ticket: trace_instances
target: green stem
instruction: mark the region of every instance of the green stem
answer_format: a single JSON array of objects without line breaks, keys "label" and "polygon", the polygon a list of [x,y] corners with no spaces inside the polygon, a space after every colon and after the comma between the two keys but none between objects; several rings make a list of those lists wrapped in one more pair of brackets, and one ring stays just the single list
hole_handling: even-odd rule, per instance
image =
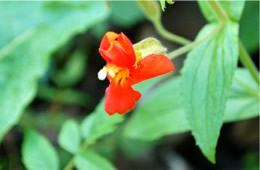
[{"label": "green stem", "polygon": [[[73,170],[73,169],[75,165],[75,160],[73,159],[75,159],[74,155],[73,157],[68,163],[65,167],[64,170]],[[87,142],[85,141],[84,141],[81,146],[79,152],[82,152],[86,150],[88,146]]]},{"label": "green stem", "polygon": [[240,40],[239,41],[238,46],[239,44],[239,49],[240,59],[242,63],[249,71],[251,75],[257,84],[260,85],[260,83],[259,74],[257,69],[248,53]]},{"label": "green stem", "polygon": [[154,26],[157,31],[161,36],[170,41],[172,41],[178,43],[182,45],[186,45],[190,43],[191,41],[187,39],[172,33],[166,30],[163,26],[160,20],[156,20],[154,21],[153,22]]},{"label": "green stem", "polygon": [[[240,59],[243,64],[249,71],[251,75],[258,85],[260,85],[260,83],[259,74],[257,69],[251,59],[248,53],[244,47],[241,41],[239,40],[238,46],[239,44],[239,49]],[[210,1],[209,2],[210,5],[216,13],[218,17],[218,18],[221,22],[225,22],[229,20],[229,19],[226,13],[219,3],[214,0]]]},{"label": "green stem", "polygon": [[225,22],[229,20],[229,19],[226,13],[219,3],[220,2],[218,2],[214,0],[210,0],[209,2],[208,0],[209,5],[212,7],[216,14],[220,22]]},{"label": "green stem", "polygon": [[64,170],[72,170],[74,167],[75,166],[74,157],[73,157],[65,167]]},{"label": "green stem", "polygon": [[213,36],[222,28],[223,24],[219,24],[216,28],[217,29],[215,29],[206,36],[201,39],[194,42],[190,43],[187,45],[180,48],[169,53],[168,55],[170,59],[173,59],[187,52],[195,47],[199,45]]}]

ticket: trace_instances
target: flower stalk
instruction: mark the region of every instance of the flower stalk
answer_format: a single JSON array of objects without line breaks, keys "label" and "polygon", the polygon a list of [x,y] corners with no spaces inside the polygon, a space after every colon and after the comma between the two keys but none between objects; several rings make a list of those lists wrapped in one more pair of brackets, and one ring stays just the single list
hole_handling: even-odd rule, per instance
[{"label": "flower stalk", "polygon": [[223,24],[219,24],[214,30],[207,35],[201,39],[190,43],[185,46],[182,47],[169,53],[168,55],[170,59],[173,59],[189,51],[197,46],[201,44],[207,40],[212,37],[219,31],[220,31],[223,26]]},{"label": "flower stalk", "polygon": [[[257,84],[259,87],[260,83],[259,74],[257,69],[252,60],[246,49],[244,47],[240,39],[238,43],[239,49],[239,53],[240,59],[244,66],[246,67]],[[211,1],[209,1],[209,3],[216,13],[219,19],[219,21],[223,23],[224,22],[228,21],[229,19],[225,11],[224,10],[217,1],[213,0]]]},{"label": "flower stalk", "polygon": [[191,43],[191,41],[185,38],[178,35],[172,33],[166,30],[163,26],[161,22],[161,20],[157,20],[153,21],[153,24],[158,33],[163,37],[168,40],[174,42],[178,43],[182,45],[186,45],[190,43]]},{"label": "flower stalk", "polygon": [[260,83],[259,74],[257,69],[252,60],[241,41],[239,39],[239,44],[238,42],[239,48],[240,60],[244,66],[248,69],[253,79],[254,79],[258,86],[260,85]]}]

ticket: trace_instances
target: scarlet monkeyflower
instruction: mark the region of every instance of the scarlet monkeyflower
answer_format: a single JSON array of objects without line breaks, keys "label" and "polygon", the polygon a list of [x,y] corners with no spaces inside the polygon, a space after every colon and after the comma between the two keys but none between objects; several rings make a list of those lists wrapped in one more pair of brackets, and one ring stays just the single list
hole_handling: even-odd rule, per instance
[{"label": "scarlet monkeyflower", "polygon": [[118,34],[113,32],[107,32],[104,36],[101,42],[100,46],[99,51],[101,55],[107,64],[99,71],[98,76],[99,80],[103,80],[107,77],[110,83],[106,90],[105,105],[105,110],[110,116],[116,113],[123,114],[135,107],[136,103],[141,97],[141,93],[133,89],[132,86],[142,81],[170,72],[174,70],[174,66],[167,56],[160,54],[150,54],[146,56],[142,56],[140,52],[134,50],[133,46],[131,42],[126,35],[122,33]]}]

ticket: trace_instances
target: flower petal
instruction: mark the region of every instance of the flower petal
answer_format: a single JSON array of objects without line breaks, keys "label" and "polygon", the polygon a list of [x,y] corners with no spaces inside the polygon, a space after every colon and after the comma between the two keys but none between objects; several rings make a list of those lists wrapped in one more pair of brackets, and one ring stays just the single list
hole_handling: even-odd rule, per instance
[{"label": "flower petal", "polygon": [[171,61],[167,56],[160,54],[152,54],[150,55],[149,55],[140,60],[137,65],[137,69],[136,69],[131,72],[132,76],[131,85],[132,83],[132,85],[151,78],[164,74],[170,72],[174,70],[174,66]]},{"label": "flower petal", "polygon": [[107,32],[103,38],[100,45],[99,51],[102,56],[107,62],[108,63],[112,63],[118,66],[119,67],[129,67],[129,68],[133,66],[135,62],[135,55],[132,43],[131,42],[123,33],[117,34],[113,32]]},{"label": "flower petal", "polygon": [[130,110],[131,110],[135,107],[136,103],[140,98],[141,97],[141,93],[137,91],[134,90],[130,85],[122,86],[113,83],[112,82],[106,90],[105,105],[105,111],[110,115],[112,115],[116,113],[123,114]]}]

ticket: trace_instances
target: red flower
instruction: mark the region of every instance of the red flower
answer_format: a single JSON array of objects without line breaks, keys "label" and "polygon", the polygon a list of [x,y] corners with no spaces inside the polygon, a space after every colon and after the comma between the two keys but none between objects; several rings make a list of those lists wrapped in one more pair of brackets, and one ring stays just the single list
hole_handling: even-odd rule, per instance
[{"label": "red flower", "polygon": [[99,79],[103,80],[107,77],[110,82],[109,86],[106,90],[105,107],[105,111],[110,115],[117,113],[122,114],[134,108],[136,103],[141,97],[141,93],[133,89],[132,86],[133,85],[147,79],[170,72],[174,70],[174,66],[170,60],[166,56],[162,54],[151,54],[147,56],[142,56],[140,52],[135,52],[133,46],[131,42],[123,33],[119,34],[112,32],[107,32],[103,38],[100,45],[99,51],[102,56],[107,63],[99,72],[98,75]]}]

